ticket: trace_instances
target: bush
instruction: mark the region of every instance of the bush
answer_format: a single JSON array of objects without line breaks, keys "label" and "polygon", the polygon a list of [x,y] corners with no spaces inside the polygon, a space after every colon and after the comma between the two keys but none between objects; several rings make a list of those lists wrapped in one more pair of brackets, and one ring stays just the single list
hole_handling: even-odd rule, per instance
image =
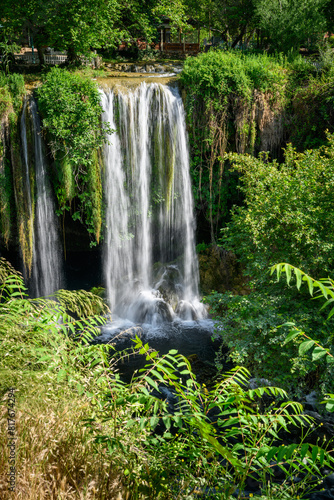
[{"label": "bush", "polygon": [[[126,385],[114,369],[116,357],[109,357],[113,347],[92,345],[91,340],[101,319],[94,317],[75,319],[67,314],[63,306],[52,300],[26,298],[22,278],[2,260],[0,264],[1,291],[0,316],[1,394],[6,397],[10,388],[14,387],[19,427],[12,432],[20,432],[20,451],[17,455],[17,482],[15,496],[27,498],[49,498],[50,493],[68,500],[82,497],[83,490],[87,499],[115,498],[120,491],[127,497],[136,499],[192,498],[194,491],[201,494],[210,491],[213,498],[228,500],[237,489],[240,498],[247,487],[247,481],[255,476],[259,488],[268,499],[293,498],[308,491],[318,482],[320,475],[319,466],[330,465],[332,459],[321,446],[308,445],[305,439],[312,427],[312,419],[302,414],[302,405],[286,400],[286,392],[273,387],[247,388],[249,373],[243,368],[234,369],[209,388],[198,383],[188,360],[172,351],[162,357],[137,337],[134,350],[145,356],[149,364]],[[300,443],[280,444],[278,432],[292,427],[303,427],[305,434]],[[2,468],[8,467],[8,437],[5,424],[0,439],[4,451],[0,460]],[[279,399],[279,406],[272,405],[261,413],[257,403],[264,394]],[[283,474],[282,482],[268,486],[268,477],[274,477],[277,467]],[[82,301],[92,299],[87,295],[72,296],[70,303],[78,301],[80,310],[92,310],[88,307],[82,308]],[[0,484],[2,499],[12,498],[11,494]],[[173,396],[167,401],[160,396],[167,391]],[[302,481],[290,482],[291,475],[298,475]],[[35,489],[30,497],[31,483]],[[69,291],[65,301],[68,308]]]},{"label": "bush", "polygon": [[57,174],[55,185],[59,205],[60,213],[71,209],[71,201],[76,196],[78,200],[78,210],[73,213],[73,219],[86,223],[89,232],[94,234],[97,242],[99,242],[102,219],[102,199],[101,168],[99,161],[99,150],[105,142],[108,128],[101,125],[101,115],[102,111],[99,91],[96,83],[79,75],[58,68],[54,68],[45,76],[43,85],[38,88],[37,93],[39,107],[43,117],[43,128],[48,134],[51,151],[56,162]]},{"label": "bush", "polygon": [[24,79],[22,75],[16,74],[11,74],[7,75],[3,72],[0,72],[0,118],[9,110],[12,104],[14,111],[18,112],[22,105],[22,99],[26,92],[25,90]]},{"label": "bush", "polygon": [[285,150],[285,163],[280,165],[276,161],[269,163],[267,156],[257,159],[250,156],[232,155],[226,156],[241,176],[240,189],[245,197],[245,206],[234,208],[231,221],[222,231],[222,245],[236,254],[245,267],[247,273],[255,278],[263,276],[268,268],[276,262],[288,262],[314,275],[331,274],[334,269],[334,207],[333,203],[334,153],[334,137],[329,135],[327,147],[299,154],[290,146]]}]

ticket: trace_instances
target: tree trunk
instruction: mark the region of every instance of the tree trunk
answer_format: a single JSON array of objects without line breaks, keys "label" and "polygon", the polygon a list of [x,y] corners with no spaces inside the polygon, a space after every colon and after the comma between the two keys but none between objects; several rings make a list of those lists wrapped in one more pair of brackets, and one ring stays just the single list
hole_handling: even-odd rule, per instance
[{"label": "tree trunk", "polygon": [[235,39],[232,44],[231,48],[235,48],[237,44],[241,41],[243,37],[246,32],[247,27],[247,23],[242,29],[238,36]]},{"label": "tree trunk", "polygon": [[79,60],[78,55],[73,45],[70,45],[67,49],[67,61],[69,64],[73,64],[77,62]]}]

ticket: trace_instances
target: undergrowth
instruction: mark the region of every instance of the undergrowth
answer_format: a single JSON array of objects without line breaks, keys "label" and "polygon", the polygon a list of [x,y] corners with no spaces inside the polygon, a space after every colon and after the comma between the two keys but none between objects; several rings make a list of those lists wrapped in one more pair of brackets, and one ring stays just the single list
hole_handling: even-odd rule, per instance
[{"label": "undergrowth", "polygon": [[[8,470],[7,391],[15,391],[16,483],[15,492],[9,492],[6,476],[2,476],[0,486],[1,498],[10,499],[84,499],[192,499],[208,493],[215,499],[243,498],[252,477],[256,484],[255,498],[286,499],[300,497],[321,481],[321,467],[331,464],[332,458],[320,443],[308,445],[306,440],[313,428],[312,419],[302,414],[301,404],[288,401],[284,390],[273,387],[248,388],[249,372],[240,366],[223,376],[209,388],[198,383],[188,360],[174,351],[162,356],[136,337],[133,352],[146,356],[147,367],[134,376],[130,384],[124,383],[117,372],[117,361],[111,345],[92,345],[91,340],[104,320],[99,316],[74,318],[57,302],[47,299],[28,299],[21,277],[3,259],[0,263],[0,332],[1,338],[0,351],[1,367],[0,388],[3,405],[0,443],[4,451],[0,459],[0,471]],[[281,444],[279,434],[292,427],[300,427],[300,442]],[[264,408],[261,402],[264,394],[273,402]],[[267,481],[277,475],[277,470],[281,470],[281,480],[276,482]],[[291,475],[299,476],[300,481],[290,482]],[[70,300],[68,291],[67,304],[75,302],[75,295]]]}]

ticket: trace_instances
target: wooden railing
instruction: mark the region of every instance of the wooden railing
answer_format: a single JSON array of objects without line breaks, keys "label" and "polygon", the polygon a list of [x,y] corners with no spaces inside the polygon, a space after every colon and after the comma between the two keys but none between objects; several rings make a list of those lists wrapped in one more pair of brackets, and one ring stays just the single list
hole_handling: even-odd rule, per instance
[{"label": "wooden railing", "polygon": [[[160,45],[156,43],[153,43],[147,44],[147,42],[143,41],[137,41],[136,43],[139,50],[144,50],[148,48],[150,48],[156,50],[160,50]],[[126,50],[131,47],[129,46],[131,45],[126,42],[123,42],[119,45],[118,50],[121,51]]]},{"label": "wooden railing", "polygon": [[64,63],[67,59],[67,55],[46,55],[44,56],[45,64],[55,65]]},{"label": "wooden railing", "polygon": [[185,52],[198,53],[200,49],[200,45],[197,43],[163,43],[163,50],[167,52]]},{"label": "wooden railing", "polygon": [[[36,51],[34,54],[25,52],[27,53],[23,54],[16,54],[14,55],[15,59],[16,62],[26,64],[39,64],[39,59],[38,54]],[[64,63],[67,59],[67,55],[66,54],[58,55],[53,55],[55,54],[49,55],[45,54],[44,59],[45,64],[51,65],[55,65]]]},{"label": "wooden railing", "polygon": [[[177,52],[198,53],[200,50],[200,45],[197,43],[169,43],[165,42],[162,44],[149,44],[150,47],[156,50],[162,50],[168,52]],[[137,41],[137,45],[140,50],[143,50],[147,48],[146,42]],[[118,46],[120,51],[128,49],[128,43],[124,42]]]}]

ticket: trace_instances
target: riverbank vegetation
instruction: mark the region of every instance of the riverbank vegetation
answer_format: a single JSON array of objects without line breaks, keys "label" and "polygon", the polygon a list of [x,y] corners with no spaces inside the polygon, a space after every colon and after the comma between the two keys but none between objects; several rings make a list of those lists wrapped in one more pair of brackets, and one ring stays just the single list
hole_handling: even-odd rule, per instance
[{"label": "riverbank vegetation", "polygon": [[194,187],[195,204],[199,221],[204,230],[203,237],[215,244],[220,235],[220,228],[230,220],[232,206],[243,202],[243,192],[237,189],[239,175],[230,167],[231,163],[224,158],[226,152],[246,153],[258,158],[260,151],[269,152],[268,160],[276,158],[280,164],[284,159],[283,149],[290,143],[300,152],[311,147],[319,147],[327,143],[326,130],[334,133],[334,124],[332,112],[333,93],[332,50],[325,50],[319,63],[319,70],[308,60],[299,55],[289,56],[273,56],[221,51],[211,52],[186,60],[181,77],[181,84],[184,89],[191,148],[191,170]]},{"label": "riverbank vegetation", "polygon": [[[241,151],[235,108],[226,101],[225,86],[233,84],[235,88],[228,93],[234,105],[248,92],[251,97],[244,113],[247,120],[258,93],[254,77],[245,79],[254,65],[252,56],[237,56],[246,61],[239,80],[233,74],[233,66],[224,62],[226,56],[208,54],[186,64],[182,80],[185,85],[190,82],[187,102],[193,152],[193,178],[197,191],[197,203],[211,227],[211,239],[226,251],[232,251],[242,266],[248,291],[247,295],[213,293],[205,299],[220,319],[220,337],[229,350],[229,356],[234,362],[244,364],[258,377],[267,377],[286,388],[304,394],[313,389],[325,392],[333,390],[331,369],[314,363],[310,356],[300,356],[293,346],[281,350],[288,328],[281,325],[292,320],[304,331],[332,349],[332,319],[328,319],[308,297],[307,293],[299,292],[274,281],[269,274],[270,267],[279,262],[287,262],[318,278],[333,276],[333,247],[331,223],[333,216],[333,136],[327,131],[319,132],[318,112],[327,118],[321,123],[333,131],[330,108],[333,97],[330,89],[333,81],[330,67],[320,74],[310,73],[306,79],[302,61],[284,62],[284,73],[276,78],[285,78],[285,85],[280,87],[284,108],[280,111],[275,108],[279,95],[274,95],[276,59],[261,67],[262,72],[268,71],[269,75],[260,79],[266,98],[267,116],[272,110],[272,130],[279,134],[277,116],[281,117],[284,125],[280,143],[285,157],[275,156],[275,148],[264,148],[270,152]],[[221,142],[209,133],[209,123],[216,123],[213,127],[215,134],[226,134],[225,142]],[[256,113],[250,121],[259,137],[264,129],[257,128]],[[201,64],[211,58],[223,64],[224,72],[219,71],[219,64]],[[200,101],[204,107],[201,115],[192,111]],[[307,116],[297,134],[296,124],[302,121],[302,115]],[[223,117],[220,127],[215,121],[220,112]],[[199,116],[203,123],[202,127],[195,127]],[[317,149],[306,149],[309,144],[318,145]],[[216,156],[211,164],[212,149]],[[237,87],[238,80],[243,88]]]},{"label": "riverbank vegetation", "polygon": [[[314,422],[302,408],[311,391],[317,395],[316,410],[322,412],[319,401],[327,397],[327,410],[332,410],[334,389],[333,315],[326,308],[334,299],[333,290],[334,210],[334,57],[330,34],[334,29],[333,2],[324,0],[297,2],[293,0],[237,2],[183,1],[114,2],[74,1],[64,9],[58,0],[25,3],[4,0],[0,7],[2,65],[6,73],[0,73],[0,191],[2,248],[20,249],[26,276],[31,270],[33,209],[28,212],[25,165],[21,153],[20,116],[29,120],[29,104],[21,116],[26,88],[33,90],[43,121],[42,127],[59,215],[67,225],[66,213],[89,233],[91,246],[98,245],[104,228],[102,147],[110,130],[102,127],[99,89],[93,78],[107,72],[77,67],[96,50],[111,60],[120,41],[128,42],[134,58],[139,57],[137,39],[156,43],[162,16],[169,16],[172,34],[198,28],[188,24],[189,16],[195,17],[212,49],[185,60],[179,83],[183,94],[189,134],[191,167],[200,252],[213,248],[218,260],[229,253],[238,262],[238,290],[229,282],[223,284],[224,294],[211,289],[204,299],[217,321],[215,335],[221,342],[216,378],[200,385],[187,359],[172,351],[164,357],[137,338],[132,353],[117,353],[112,345],[95,346],[93,339],[108,313],[102,298],[89,292],[59,291],[55,299],[28,299],[21,276],[3,259],[0,264],[0,387],[3,404],[0,440],[4,452],[0,459],[0,471],[8,470],[7,400],[10,387],[16,388],[17,476],[15,495],[8,492],[8,480],[0,478],[1,498],[125,499],[192,498],[208,496],[225,500],[248,497],[277,500],[303,498],[333,469],[332,444],[327,434],[316,431]],[[10,52],[27,25],[43,63],[43,47],[50,45],[69,53],[68,69],[40,67],[35,75],[11,73],[14,67]],[[148,365],[127,384],[120,378],[118,360],[129,355],[143,355]],[[286,272],[287,282],[270,273],[274,269]],[[224,365],[231,360],[235,368],[224,375]],[[34,207],[34,177],[30,168],[32,203]],[[255,389],[249,389],[249,378],[259,379]],[[31,136],[27,153],[34,158]],[[317,300],[309,300],[315,289]],[[153,52],[148,46],[145,56]]]},{"label": "riverbank vegetation", "polygon": [[[0,440],[5,450],[1,457],[1,469],[5,471],[8,458],[7,411],[14,412],[15,416],[11,431],[17,440],[15,467],[17,471],[15,493],[9,493],[6,480],[0,482],[2,498],[52,498],[60,495],[65,499],[84,498],[89,499],[120,498],[192,498],[208,494],[216,499],[244,498],[244,494],[257,498],[276,499],[297,498],[321,483],[321,467],[330,466],[332,459],[320,442],[313,442],[313,420],[302,413],[302,404],[289,402],[283,390],[272,387],[247,389],[248,371],[239,367],[219,377],[207,387],[198,383],[188,361],[173,351],[163,357],[136,338],[134,351],[146,356],[147,366],[126,385],[116,371],[116,358],[112,345],[95,345],[90,342],[102,320],[100,316],[89,316],[93,311],[101,312],[102,301],[86,292],[79,300],[75,292],[66,292],[66,299],[59,293],[59,302],[48,299],[28,299],[20,275],[2,258],[0,268],[2,284],[0,310],[1,360],[1,394],[3,405]],[[292,428],[303,429],[298,442],[287,439],[281,444],[281,435],[288,436]],[[15,402],[7,405],[8,391],[12,387],[15,391]],[[79,320],[72,314],[74,303],[80,304]],[[272,401],[269,407],[261,407],[264,394]],[[268,477],[279,478],[278,482],[268,482]],[[166,400],[161,395],[168,390],[170,394]],[[298,481],[290,481],[292,474]],[[262,496],[251,492],[262,491]]]}]

